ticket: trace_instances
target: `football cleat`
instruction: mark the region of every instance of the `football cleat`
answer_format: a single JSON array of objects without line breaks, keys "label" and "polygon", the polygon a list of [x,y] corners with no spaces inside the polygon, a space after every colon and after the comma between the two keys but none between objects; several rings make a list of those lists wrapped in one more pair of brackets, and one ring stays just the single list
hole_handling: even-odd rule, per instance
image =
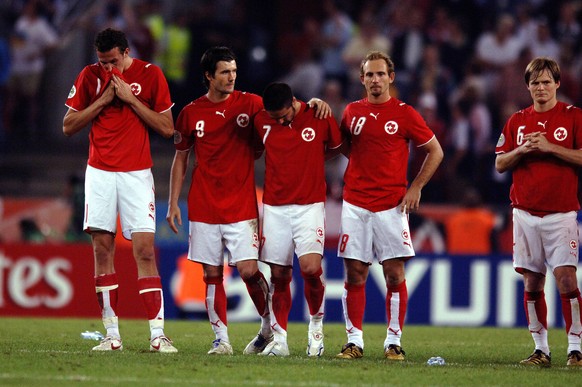
[{"label": "football cleat", "polygon": [[551,366],[551,357],[550,355],[546,355],[542,350],[536,349],[528,358],[521,361],[520,360],[520,364],[525,365],[529,365],[547,367]]},{"label": "football cleat", "polygon": [[273,335],[266,337],[259,333],[245,348],[242,353],[246,355],[251,354],[259,354],[264,351],[267,345],[273,341]]},{"label": "football cleat", "polygon": [[363,356],[363,349],[352,343],[348,343],[343,346],[341,352],[335,356],[338,358],[349,359],[353,359],[362,358]]},{"label": "football cleat", "polygon": [[93,347],[92,350],[95,351],[119,351],[123,350],[122,340],[118,337],[106,336],[100,343],[99,345]]},{"label": "football cleat", "polygon": [[394,344],[390,344],[385,350],[385,351],[384,355],[386,359],[400,361],[405,360],[405,353],[403,349],[399,346]]},{"label": "football cleat", "polygon": [[573,350],[575,351],[571,351],[568,355],[567,366],[582,366],[582,353],[579,351]]},{"label": "football cleat", "polygon": [[290,355],[289,350],[287,344],[281,342],[273,341],[267,345],[264,350],[264,351],[259,354],[261,356],[272,356],[285,357]]},{"label": "football cleat", "polygon": [[213,348],[210,349],[207,353],[207,354],[212,355],[232,355],[233,351],[232,347],[229,342],[223,341],[221,339],[217,339],[213,341]]},{"label": "football cleat", "polygon": [[318,357],[322,355],[324,351],[324,342],[323,344],[324,334],[320,331],[309,332],[308,344],[306,352],[308,356],[313,357]]},{"label": "football cleat", "polygon": [[179,351],[173,346],[173,342],[170,339],[163,335],[155,338],[150,341],[150,352],[169,353],[176,353]]}]

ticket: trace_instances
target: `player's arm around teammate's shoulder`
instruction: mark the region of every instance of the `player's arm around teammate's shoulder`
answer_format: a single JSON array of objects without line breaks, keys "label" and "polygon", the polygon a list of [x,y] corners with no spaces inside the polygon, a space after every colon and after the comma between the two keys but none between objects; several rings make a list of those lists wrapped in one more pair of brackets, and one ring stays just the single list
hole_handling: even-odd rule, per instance
[{"label": "player's arm around teammate's shoulder", "polygon": [[318,98],[311,98],[307,103],[308,106],[315,109],[315,116],[320,119],[326,119],[332,116],[332,110],[329,104],[326,102]]},{"label": "player's arm around teammate's shoulder", "polygon": [[325,159],[326,161],[336,157],[342,152],[342,148],[346,142],[342,132],[340,130],[335,118],[332,116],[327,118],[328,124],[328,140],[326,144]]}]

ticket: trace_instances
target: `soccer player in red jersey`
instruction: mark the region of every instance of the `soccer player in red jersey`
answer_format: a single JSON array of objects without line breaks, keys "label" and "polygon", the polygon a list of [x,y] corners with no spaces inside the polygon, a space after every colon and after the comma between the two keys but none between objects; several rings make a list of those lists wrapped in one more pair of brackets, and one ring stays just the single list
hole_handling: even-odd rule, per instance
[{"label": "soccer player in red jersey", "polygon": [[323,120],[316,117],[314,110],[294,97],[290,86],[284,83],[270,83],[263,93],[264,110],[255,116],[255,125],[265,150],[265,178],[263,200],[262,245],[259,259],[269,264],[271,269],[270,290],[271,324],[275,338],[261,354],[265,355],[288,356],[287,333],[287,324],[292,301],[290,288],[294,253],[297,255],[304,284],[304,292],[310,315],[307,356],[321,356],[324,350],[323,337],[324,296],[325,288],[321,263],[323,255],[325,232],[325,215],[324,204],[326,197],[325,168],[326,151],[338,152],[343,139],[336,120],[331,116]]},{"label": "soccer player in red jersey", "polygon": [[[227,327],[227,302],[223,280],[224,249],[228,250],[228,264],[236,267],[262,320],[260,332],[244,349],[244,354],[259,354],[273,340],[268,305],[268,284],[258,267],[258,254],[260,242],[258,235],[258,213],[254,173],[257,140],[252,120],[263,107],[262,98],[255,94],[234,90],[237,73],[236,57],[228,47],[212,47],[205,52],[201,60],[203,80],[209,92],[184,107],[177,120],[174,140],[176,149],[171,173],[169,207],[167,217],[168,222],[173,231],[177,233],[182,221],[178,201],[188,164],[189,154],[193,150],[196,157],[188,199],[189,239],[189,259],[202,264],[206,286],[206,305],[211,325],[216,337],[208,354],[227,355],[232,353]],[[323,114],[325,109],[319,109]]]},{"label": "soccer player in red jersey", "polygon": [[102,319],[107,332],[103,341],[92,349],[102,351],[119,350],[123,349],[116,312],[118,296],[118,280],[114,269],[115,238],[118,214],[120,219],[123,236],[131,240],[138,271],[138,286],[148,316],[151,334],[150,350],[167,353],[178,352],[164,333],[164,312],[161,280],[157,268],[154,248],[155,218],[154,182],[151,170],[152,164],[148,128],[167,138],[171,137],[173,132],[172,103],[167,83],[161,69],[154,65],[131,57],[127,39],[123,32],[107,28],[96,35],[95,44],[98,62],[85,67],[77,77],[66,102],[68,109],[63,121],[63,131],[66,136],[73,136],[91,123],[89,135],[90,143],[89,155],[85,181],[85,205],[84,230],[91,234],[95,263],[95,283],[98,301],[102,311]]},{"label": "soccer player in red jersey", "polygon": [[497,143],[495,166],[498,172],[511,171],[513,180],[510,190],[510,197],[513,209],[513,263],[515,270],[523,276],[524,286],[524,306],[529,328],[535,344],[535,351],[526,359],[522,360],[520,364],[550,366],[551,362],[547,331],[547,309],[544,290],[547,264],[552,271],[561,297],[562,310],[568,339],[567,366],[582,366],[581,339],[582,334],[581,297],[577,282],[576,268],[578,261],[578,236],[577,213],[580,207],[577,195],[579,169],[582,164],[582,111],[578,108],[557,100],[557,90],[560,86],[560,67],[553,59],[541,57],[532,60],[525,69],[525,81],[534,104],[513,114],[505,125]]},{"label": "soccer player in red jersey", "polygon": [[[410,106],[390,96],[390,86],[395,80],[394,63],[384,52],[372,51],[363,59],[360,69],[360,79],[366,90],[367,96],[363,99],[348,104],[344,112],[340,127],[348,138],[349,161],[344,177],[344,191],[338,256],[343,258],[345,273],[344,293],[342,298],[348,342],[336,357],[348,359],[363,357],[364,343],[362,325],[366,300],[365,287],[369,269],[375,258],[382,266],[387,288],[386,309],[388,324],[384,348],[385,357],[390,360],[404,360],[404,352],[401,346],[401,337],[408,299],[404,266],[405,261],[414,255],[408,223],[408,212],[419,208],[422,188],[427,184],[442,160],[443,152],[440,144],[419,113]],[[411,141],[421,151],[426,152],[425,161],[409,186],[407,180],[407,170],[409,155],[409,145]]]}]

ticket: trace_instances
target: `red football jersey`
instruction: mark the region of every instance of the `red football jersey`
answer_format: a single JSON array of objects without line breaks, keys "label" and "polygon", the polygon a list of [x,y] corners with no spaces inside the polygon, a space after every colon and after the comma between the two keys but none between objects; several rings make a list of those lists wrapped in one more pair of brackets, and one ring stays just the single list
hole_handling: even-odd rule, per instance
[{"label": "red football jersey", "polygon": [[[580,207],[577,196],[578,184],[578,167],[557,158],[551,155],[539,153],[526,155],[512,171],[513,182],[510,191],[512,206],[527,211],[536,216],[543,216],[551,213],[577,211]],[[547,112],[539,113],[531,106],[512,115],[505,125],[496,147],[497,154],[510,152],[524,143],[524,135],[534,132],[545,132],[545,137],[550,142],[571,149],[582,149],[582,110],[562,102],[558,102],[554,108]]]},{"label": "red football jersey", "polygon": [[407,170],[410,140],[419,147],[427,143],[435,136],[419,113],[410,106],[392,97],[388,102],[380,104],[373,104],[364,99],[350,103],[345,109],[340,127],[350,140],[351,146],[349,161],[344,177],[344,201],[373,212],[377,212],[393,208],[399,204],[407,190]]},{"label": "red football jersey", "polygon": [[[106,106],[97,117],[93,120],[89,134],[90,144],[88,164],[93,167],[103,170],[121,172],[140,170],[150,168],[153,164],[151,154],[148,129],[145,124],[128,105],[115,98],[110,105]],[[160,68],[152,64],[134,58],[130,67],[122,74],[122,78],[130,85],[134,94],[146,106],[159,113],[169,110],[173,105],[166,80]],[[85,109],[99,97],[110,79],[110,75],[100,64],[96,63],[84,68],[78,76],[70,92],[65,106],[77,111]]]},{"label": "red football jersey", "polygon": [[193,168],[191,185],[188,197],[188,206],[189,220],[214,224],[229,224],[258,217],[254,174],[255,136],[252,121],[256,113],[263,108],[261,97],[254,94],[234,91],[227,100],[219,103],[213,103],[206,96],[202,96],[185,107],[179,115],[176,124],[176,130],[180,133],[175,140],[175,146],[177,150],[185,151],[193,147],[196,159]]},{"label": "red football jersey", "polygon": [[271,205],[304,204],[309,204],[326,201],[325,166],[325,148],[334,149],[340,146],[342,141],[341,133],[335,119],[331,116],[326,119],[319,119],[315,117],[315,110],[310,108],[303,101],[290,126],[284,126],[269,117],[268,113],[264,110],[257,114],[254,122],[265,149],[265,179],[263,199],[263,203]]}]

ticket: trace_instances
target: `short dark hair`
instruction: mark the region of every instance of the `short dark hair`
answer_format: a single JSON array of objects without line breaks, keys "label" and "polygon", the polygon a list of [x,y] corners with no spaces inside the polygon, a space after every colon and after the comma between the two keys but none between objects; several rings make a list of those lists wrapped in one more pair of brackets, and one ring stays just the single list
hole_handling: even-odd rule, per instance
[{"label": "short dark hair", "polygon": [[279,82],[271,82],[265,89],[263,93],[263,103],[266,111],[277,111],[291,106],[293,102],[293,94],[291,88],[288,84]]},{"label": "short dark hair", "polygon": [[537,57],[532,60],[527,66],[525,72],[524,77],[526,85],[529,85],[529,82],[538,78],[544,70],[548,70],[551,76],[556,83],[560,81],[561,77],[561,73],[560,68],[556,61],[550,58],[546,57]]},{"label": "short dark hair", "polygon": [[97,51],[102,52],[108,52],[114,48],[118,48],[122,54],[129,46],[128,41],[124,32],[110,28],[107,28],[97,34],[95,38],[94,45]]},{"label": "short dark hair", "polygon": [[206,76],[207,71],[211,76],[214,76],[219,61],[225,61],[227,62],[236,61],[236,56],[230,48],[222,46],[217,46],[207,49],[201,58],[200,65],[202,72],[203,83],[208,90],[209,86],[209,82]]}]

